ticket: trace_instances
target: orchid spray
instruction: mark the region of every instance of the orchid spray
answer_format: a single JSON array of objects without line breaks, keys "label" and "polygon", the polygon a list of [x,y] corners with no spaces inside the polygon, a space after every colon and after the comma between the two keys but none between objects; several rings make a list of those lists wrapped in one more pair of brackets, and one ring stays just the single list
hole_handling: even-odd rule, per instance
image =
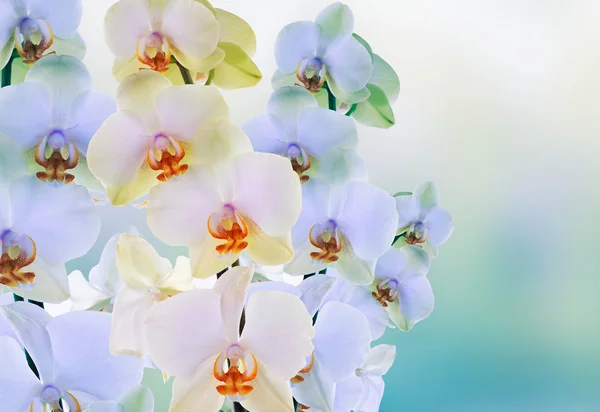
[{"label": "orchid spray", "polygon": [[[314,20],[286,24],[275,40],[276,73],[271,77],[274,90],[263,114],[236,126],[221,90],[255,86],[263,77],[253,59],[257,39],[250,25],[240,17],[202,0],[117,0],[105,16],[105,40],[115,57],[113,73],[120,84],[115,98],[93,91],[91,75],[81,61],[86,48],[77,32],[82,13],[82,0],[0,0],[0,244],[0,410],[11,412],[152,412],[155,402],[153,391],[141,385],[143,374],[156,370],[173,383],[170,412],[351,412],[376,412],[386,389],[383,377],[395,362],[396,347],[375,343],[389,327],[409,331],[432,313],[434,298],[427,272],[453,228],[450,213],[440,205],[439,192],[431,182],[422,183],[415,191],[390,194],[369,181],[366,166],[358,152],[360,126],[390,128],[396,121],[391,105],[399,96],[400,82],[392,67],[357,33],[351,8],[339,2],[327,6]],[[112,235],[89,274],[77,269],[66,275],[73,259],[89,255],[99,236],[102,217],[132,204],[146,216],[146,224]],[[181,257],[168,251],[175,246]]]}]

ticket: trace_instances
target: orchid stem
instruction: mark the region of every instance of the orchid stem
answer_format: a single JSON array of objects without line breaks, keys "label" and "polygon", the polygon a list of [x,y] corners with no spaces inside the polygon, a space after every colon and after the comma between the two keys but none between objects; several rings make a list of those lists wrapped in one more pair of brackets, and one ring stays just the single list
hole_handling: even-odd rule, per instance
[{"label": "orchid stem", "polygon": [[237,412],[248,412],[240,403],[236,402],[235,401],[233,405],[234,407],[234,411]]},{"label": "orchid stem", "polygon": [[175,62],[178,67],[183,78],[184,83],[187,84],[194,84],[194,81],[189,70],[182,65],[179,61],[175,59]]},{"label": "orchid stem", "polygon": [[351,116],[356,110],[358,105],[357,104],[353,104],[350,108],[345,114],[347,116]]},{"label": "orchid stem", "polygon": [[212,84],[214,80],[215,74],[215,69],[213,69],[209,71],[208,77],[205,83],[207,86]]},{"label": "orchid stem", "polygon": [[2,70],[2,76],[1,87],[5,87],[11,85],[12,77],[12,65],[15,55],[14,50],[7,63]]},{"label": "orchid stem", "polygon": [[327,90],[328,96],[328,106],[329,110],[337,111],[337,107],[336,98],[331,91],[326,82],[323,87]]}]

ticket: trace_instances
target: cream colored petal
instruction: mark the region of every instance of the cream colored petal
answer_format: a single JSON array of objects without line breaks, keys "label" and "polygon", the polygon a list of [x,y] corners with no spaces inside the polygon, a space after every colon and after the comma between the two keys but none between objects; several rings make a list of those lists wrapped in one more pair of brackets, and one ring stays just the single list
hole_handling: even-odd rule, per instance
[{"label": "cream colored petal", "polygon": [[159,172],[151,169],[146,162],[144,163],[135,175],[132,181],[127,184],[111,186],[112,185],[107,185],[107,196],[111,203],[116,206],[122,206],[128,204],[137,199],[147,194],[155,186],[160,182],[156,178]]},{"label": "cream colored petal", "polygon": [[259,264],[269,266],[275,266],[287,263],[293,258],[294,253],[291,241],[291,234],[276,237],[267,235],[261,228],[249,219],[244,219],[249,229],[249,233],[246,239],[248,245],[246,249],[246,253],[250,259]]},{"label": "cream colored petal", "polygon": [[199,278],[206,278],[210,277],[231,265],[237,259],[238,255],[222,256],[217,253],[216,247],[225,242],[222,240],[216,239],[206,232],[203,237],[196,243],[190,246],[189,251],[193,277]]},{"label": "cream colored petal", "polygon": [[254,380],[248,383],[254,388],[241,403],[248,410],[254,412],[294,412],[294,407],[291,388],[289,380],[282,380],[277,378],[271,371],[269,367],[258,359],[258,375]]},{"label": "cream colored petal", "polygon": [[182,65],[193,73],[206,73],[219,65],[225,57],[225,52],[217,47],[209,56],[202,58],[194,58],[180,50],[176,47],[172,45],[171,51],[175,57]]},{"label": "cream colored petal", "polygon": [[110,341],[110,349],[112,354],[119,355],[128,355],[140,357],[147,355],[147,348],[144,324],[150,309],[155,303],[154,295],[147,291],[141,291],[130,289],[125,287],[116,297],[112,314],[112,319]]},{"label": "cream colored petal", "polygon": [[239,331],[240,321],[248,290],[254,274],[254,266],[245,267],[239,266],[230,269],[221,276],[217,281],[213,289],[217,293],[221,294],[221,312],[226,330],[229,342],[236,342],[239,337]]},{"label": "cream colored petal", "polygon": [[104,24],[105,38],[108,45],[113,54],[122,59],[126,59],[135,56],[137,43],[140,38],[151,33],[151,20],[149,6],[147,0],[120,0],[113,4],[108,10],[105,17]]},{"label": "cream colored petal", "polygon": [[222,9],[215,9],[215,13],[219,26],[220,31],[219,36],[219,42],[229,42],[238,45],[244,52],[250,56],[254,55],[256,51],[256,36],[250,25],[244,20],[238,16]]},{"label": "cream colored petal", "polygon": [[203,164],[210,165],[229,160],[238,154],[246,152],[252,152],[252,146],[249,139],[242,129],[227,119],[223,119],[218,121],[205,123],[198,128],[192,144],[193,157],[191,161],[196,164]]},{"label": "cream colored petal", "polygon": [[68,299],[70,295],[67,274],[64,264],[52,265],[45,262],[38,256],[33,263],[23,269],[23,271],[36,273],[35,283],[32,289],[16,288],[11,288],[12,292],[24,298],[47,303],[60,303]]},{"label": "cream colored petal", "polygon": [[191,290],[194,289],[193,279],[191,273],[190,259],[184,256],[179,256],[176,260],[175,266],[169,275],[159,283],[158,288],[165,293],[169,293],[179,291]]},{"label": "cream colored petal", "polygon": [[319,250],[312,246],[308,240],[295,248],[293,259],[284,267],[284,271],[289,274],[298,276],[315,273],[327,267],[328,265],[321,263],[316,263],[311,260],[310,253]]},{"label": "cream colored petal", "polygon": [[219,394],[215,387],[222,383],[215,379],[213,373],[213,367],[218,355],[214,355],[203,362],[197,369],[194,375],[191,379],[187,380],[180,378],[176,378],[173,384],[173,393],[170,406],[170,412],[214,412],[219,410],[223,404],[225,397]]},{"label": "cream colored petal", "polygon": [[119,276],[123,283],[132,289],[143,291],[155,288],[167,274],[171,272],[172,268],[170,262],[158,255],[153,246],[140,236],[123,233],[119,238],[116,249],[115,261]]}]

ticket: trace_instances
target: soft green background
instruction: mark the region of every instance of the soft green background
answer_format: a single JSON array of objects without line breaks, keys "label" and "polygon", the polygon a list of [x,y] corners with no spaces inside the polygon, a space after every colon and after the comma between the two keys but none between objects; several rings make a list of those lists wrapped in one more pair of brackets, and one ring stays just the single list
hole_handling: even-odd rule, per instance
[{"label": "soft green background", "polygon": [[[411,190],[422,180],[433,180],[441,190],[443,202],[454,215],[456,231],[433,264],[430,276],[436,295],[436,309],[431,317],[406,334],[391,329],[383,340],[398,345],[397,361],[386,378],[387,388],[381,411],[600,411],[600,254],[598,250],[600,123],[598,100],[600,93],[600,2],[580,0],[418,0],[348,0],[355,13],[356,29],[399,73],[403,88],[395,107],[397,126],[387,131],[361,128],[361,152],[369,165],[372,181],[392,192]],[[268,79],[275,68],[272,49],[277,32],[288,22],[311,19],[329,2],[313,0],[234,0],[213,2],[245,18],[256,29],[259,45],[255,60],[267,78],[256,88],[226,93],[234,121],[240,124],[263,111],[271,90]],[[103,14],[112,0],[84,0],[85,12],[81,31],[89,47],[87,60],[97,88],[113,94],[117,86],[111,76],[112,59],[101,34]],[[85,269],[95,263],[103,243],[111,233],[134,222],[147,235],[142,211],[104,209],[107,218],[101,239],[90,257],[77,263]],[[165,411],[168,400],[162,399],[157,411]],[[161,250],[173,257],[175,252],[165,248]]]}]

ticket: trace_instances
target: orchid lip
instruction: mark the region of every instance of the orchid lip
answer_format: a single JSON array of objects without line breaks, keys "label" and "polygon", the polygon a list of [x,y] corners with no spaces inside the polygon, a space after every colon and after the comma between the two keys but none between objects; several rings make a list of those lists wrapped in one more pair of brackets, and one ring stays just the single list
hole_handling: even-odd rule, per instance
[{"label": "orchid lip", "polygon": [[43,389],[41,393],[41,398],[44,403],[51,403],[55,402],[59,400],[61,396],[61,392],[59,389],[52,385],[46,385]]},{"label": "orchid lip", "polygon": [[22,34],[26,36],[30,35],[36,32],[40,29],[39,26],[35,20],[29,17],[24,17],[19,24],[19,28]]},{"label": "orchid lip", "polygon": [[63,147],[66,143],[66,140],[65,135],[62,130],[54,130],[49,134],[47,144],[53,149],[59,149]]}]

